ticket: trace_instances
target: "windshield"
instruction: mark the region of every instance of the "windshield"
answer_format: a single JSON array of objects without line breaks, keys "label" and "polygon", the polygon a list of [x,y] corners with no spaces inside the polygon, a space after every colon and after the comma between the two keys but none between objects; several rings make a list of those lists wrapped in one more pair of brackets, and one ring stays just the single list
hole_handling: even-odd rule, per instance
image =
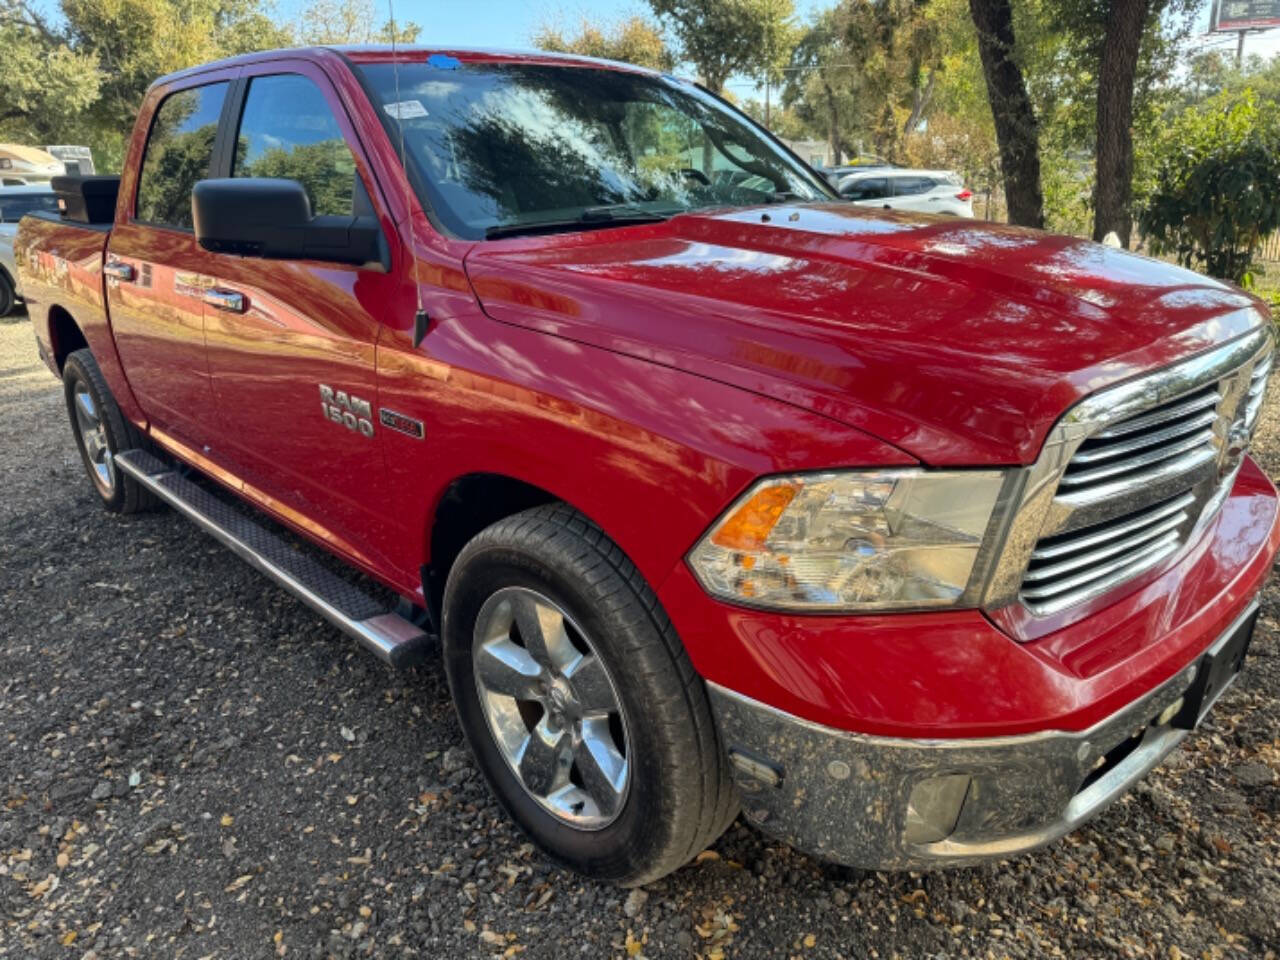
[{"label": "windshield", "polygon": [[399,64],[399,96],[391,64],[366,65],[360,68],[397,146],[396,118],[403,126],[407,164],[424,201],[448,231],[468,239],[518,232],[523,225],[575,229],[616,221],[654,219],[694,209],[761,204],[783,199],[827,201],[834,197],[828,185],[745,118],[700,89],[668,78],[607,69],[521,64],[477,64],[445,69],[418,61]]}]

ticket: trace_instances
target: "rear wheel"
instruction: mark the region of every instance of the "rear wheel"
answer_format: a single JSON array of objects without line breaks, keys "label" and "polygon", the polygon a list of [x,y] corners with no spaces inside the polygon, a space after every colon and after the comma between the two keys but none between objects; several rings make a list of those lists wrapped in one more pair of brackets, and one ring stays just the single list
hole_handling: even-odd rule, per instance
[{"label": "rear wheel", "polygon": [[152,494],[116,466],[115,457],[123,451],[145,445],[143,438],[119,409],[90,350],[82,349],[69,353],[63,368],[64,390],[69,418],[86,473],[107,510],[127,514],[152,508],[157,502]]},{"label": "rear wheel", "polygon": [[502,806],[542,849],[570,868],[593,877],[631,885],[645,883],[678,868],[716,839],[737,812],[737,800],[703,686],[651,589],[621,551],[594,524],[564,505],[531,509],[492,525],[467,544],[450,572],[444,598],[443,642],[446,672],[462,724],[481,769]]}]

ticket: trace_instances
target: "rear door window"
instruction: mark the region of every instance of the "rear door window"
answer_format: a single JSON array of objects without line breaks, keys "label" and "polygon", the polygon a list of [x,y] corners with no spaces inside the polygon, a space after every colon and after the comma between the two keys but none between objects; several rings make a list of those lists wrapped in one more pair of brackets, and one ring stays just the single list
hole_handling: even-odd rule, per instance
[{"label": "rear door window", "polygon": [[898,177],[893,179],[895,196],[907,196],[925,193],[933,188],[934,182],[931,178],[921,177]]},{"label": "rear door window", "polygon": [[156,113],[145,150],[136,201],[136,220],[186,230],[193,228],[191,192],[197,182],[210,176],[214,145],[223,104],[229,84],[221,82],[173,92],[161,104]]},{"label": "rear door window", "polygon": [[841,194],[850,200],[863,200],[883,198],[889,195],[886,178],[865,178],[853,182],[841,188]]},{"label": "rear door window", "polygon": [[296,73],[254,77],[250,82],[237,137],[232,176],[296,179],[306,189],[314,215],[352,215],[357,172],[355,160],[324,94],[312,80]]}]

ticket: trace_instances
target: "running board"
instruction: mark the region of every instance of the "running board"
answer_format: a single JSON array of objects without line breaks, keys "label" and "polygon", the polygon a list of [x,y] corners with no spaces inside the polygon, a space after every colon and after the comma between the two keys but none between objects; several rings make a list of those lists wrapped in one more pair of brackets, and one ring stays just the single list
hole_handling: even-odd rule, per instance
[{"label": "running board", "polygon": [[202,487],[176,472],[174,467],[145,450],[135,449],[122,452],[113,459],[117,466],[230,549],[241,558],[366,647],[381,660],[396,669],[419,663],[434,644],[434,637],[385,607],[358,587],[345,580]]}]

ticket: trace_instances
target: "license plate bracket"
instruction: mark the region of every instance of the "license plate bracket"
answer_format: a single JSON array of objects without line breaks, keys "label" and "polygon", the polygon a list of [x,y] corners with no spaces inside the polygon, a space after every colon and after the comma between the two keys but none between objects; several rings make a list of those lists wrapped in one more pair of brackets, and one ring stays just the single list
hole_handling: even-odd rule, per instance
[{"label": "license plate bracket", "polygon": [[1255,603],[1202,655],[1194,679],[1185,694],[1183,706],[1170,722],[1172,727],[1189,730],[1197,727],[1225,690],[1232,684],[1243,666],[1259,613],[1259,608]]}]

